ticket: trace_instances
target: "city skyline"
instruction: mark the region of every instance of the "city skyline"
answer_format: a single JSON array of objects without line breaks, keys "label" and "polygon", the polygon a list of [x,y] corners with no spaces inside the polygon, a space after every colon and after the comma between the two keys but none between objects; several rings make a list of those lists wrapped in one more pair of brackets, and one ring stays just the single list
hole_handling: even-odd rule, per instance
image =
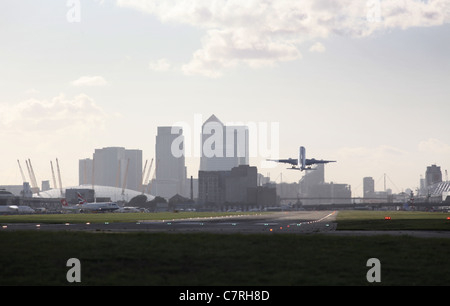
[{"label": "city skyline", "polygon": [[[33,1],[6,1],[0,3],[0,37],[3,45],[0,51],[0,137],[4,143],[0,168],[0,185],[21,184],[22,180],[16,161],[31,159],[38,181],[51,180],[50,160],[59,159],[63,186],[78,185],[78,160],[88,157],[97,148],[115,146],[143,150],[143,160],[154,158],[155,138],[158,126],[173,126],[182,121],[194,128],[197,114],[205,120],[214,114],[224,122],[279,124],[279,158],[296,157],[300,145],[306,146],[307,156],[338,161],[325,167],[325,180],[352,185],[352,196],[363,195],[363,177],[378,179],[386,173],[396,186],[389,186],[395,192],[418,187],[427,167],[435,163],[444,171],[450,168],[450,140],[448,136],[450,105],[450,11],[448,1],[363,1],[357,4],[346,1],[283,1],[252,1],[244,3],[232,1],[172,1],[169,6],[160,1],[80,1],[40,4]],[[250,157],[250,165],[259,167],[257,171],[274,179],[282,172],[283,182],[298,182],[304,174],[281,165],[259,168],[264,156]],[[187,177],[198,177],[199,157],[186,157]]]}]

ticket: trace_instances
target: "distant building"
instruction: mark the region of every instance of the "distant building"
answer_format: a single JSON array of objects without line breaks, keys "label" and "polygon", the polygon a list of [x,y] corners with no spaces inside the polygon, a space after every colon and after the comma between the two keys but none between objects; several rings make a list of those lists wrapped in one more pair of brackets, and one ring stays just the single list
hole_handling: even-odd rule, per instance
[{"label": "distant building", "polygon": [[93,155],[93,159],[85,159],[79,160],[79,185],[96,185],[116,187],[121,187],[125,186],[128,189],[139,191],[141,190],[142,178],[142,150],[131,150],[120,147],[108,147],[100,149],[96,149]]},{"label": "distant building", "polygon": [[318,164],[314,171],[305,171],[305,174],[299,182],[300,192],[303,195],[307,195],[312,193],[311,188],[317,185],[325,183],[324,166],[323,164]]},{"label": "distant building", "polygon": [[195,202],[188,198],[182,196],[178,194],[176,194],[168,200],[168,208],[171,210],[187,210],[195,208]]},{"label": "distant building", "polygon": [[373,178],[371,177],[364,177],[363,180],[363,196],[366,198],[374,197],[373,196],[375,192],[375,183]]},{"label": "distant building", "polygon": [[0,205],[12,205],[12,203],[14,196],[15,195],[8,191],[7,191],[4,189],[0,189]]},{"label": "distant building", "polygon": [[50,181],[48,180],[43,180],[41,184],[41,191],[46,191],[51,189],[50,186]]},{"label": "distant building", "polygon": [[420,185],[419,194],[420,195],[425,195],[427,194],[426,187],[425,179],[424,179],[421,174],[419,184]]},{"label": "distant building", "polygon": [[246,165],[240,165],[240,166],[232,168],[229,174],[225,179],[225,198],[226,202],[233,203],[246,203],[253,202],[257,199],[250,199],[248,195],[248,188],[257,188],[257,168]]},{"label": "distant building", "polygon": [[387,189],[384,191],[376,191],[375,188],[375,183],[372,177],[364,177],[363,180],[363,197],[365,198],[363,202],[366,203],[392,202],[394,198],[393,199],[392,191],[391,189]]},{"label": "distant building", "polygon": [[311,187],[310,192],[311,192],[310,197],[314,198],[314,197],[318,198],[318,204],[346,204],[351,202],[351,187],[347,184],[338,184],[332,182],[326,183],[316,185]]},{"label": "distant building", "polygon": [[450,182],[446,181],[442,182],[436,183],[430,186],[429,187],[427,196],[428,196],[435,199],[432,200],[435,202],[443,201],[447,201],[447,197],[450,196]]},{"label": "distant building", "polygon": [[13,194],[14,196],[27,197],[32,197],[33,194],[29,182],[25,182],[21,185],[0,185],[0,190],[4,190],[9,192]]},{"label": "distant building", "polygon": [[225,177],[229,175],[230,171],[201,171],[200,169],[198,177],[198,203],[208,205],[212,205],[219,206],[225,202]]},{"label": "distant building", "polygon": [[30,198],[34,195],[33,194],[30,184],[28,182],[24,182],[23,185],[23,189],[20,193],[20,197],[21,196],[25,198]]},{"label": "distant building", "polygon": [[[93,181],[93,174],[94,176],[93,169],[93,159],[89,158],[85,158],[87,159],[80,159],[79,162],[79,185],[85,185],[89,184],[92,185]],[[58,188],[55,185],[54,188]]]},{"label": "distant building", "polygon": [[326,183],[324,177],[324,164],[320,164],[312,171],[306,171],[306,173],[299,183],[300,187],[300,197],[307,198],[302,200],[304,205],[313,204],[346,204],[351,202],[351,189],[350,185],[346,184]]},{"label": "distant building", "polygon": [[421,195],[425,201],[430,202],[438,203],[442,201],[445,202],[450,202],[450,181],[442,181],[442,176],[441,167],[435,165],[427,166],[424,182],[425,181],[423,190],[421,190]]},{"label": "distant building", "polygon": [[191,176],[190,178],[186,178],[185,188],[186,192],[185,190],[186,197],[189,197],[190,200],[192,194],[192,200],[194,200],[198,198],[198,178],[194,178]]},{"label": "distant building", "polygon": [[155,179],[152,183],[151,194],[169,199],[175,195],[188,196],[186,185],[186,173],[184,149],[184,139],[182,127],[162,126],[157,128],[157,132],[155,148],[155,159],[156,163],[155,167],[156,175]]},{"label": "distant building", "polygon": [[296,198],[299,196],[299,184],[295,182],[291,183],[281,182],[282,183],[274,184],[276,187],[277,195],[281,198],[287,198],[291,199]]},{"label": "distant building", "polygon": [[305,171],[305,174],[301,179],[299,183],[299,189],[301,196],[306,197],[304,196],[309,196],[313,193],[312,192],[311,188],[316,185],[323,184],[325,180],[324,177],[324,166],[323,164],[319,164],[313,171]]},{"label": "distant building", "polygon": [[233,206],[273,206],[276,202],[276,190],[273,186],[273,188],[257,186],[258,175],[256,167],[245,165],[241,165],[237,167],[233,167],[230,171],[199,171],[199,177],[198,181],[199,187],[199,191],[198,202],[204,205],[219,208],[224,205]]},{"label": "distant building", "polygon": [[214,114],[206,120],[202,126],[201,143],[202,145],[201,150],[200,171],[228,171],[232,168],[241,165],[249,165],[249,130],[247,126],[225,126]]},{"label": "distant building", "polygon": [[254,203],[257,208],[272,207],[277,206],[278,204],[277,192],[276,187],[270,184],[265,185],[267,186],[258,186],[255,188],[249,188],[248,193],[249,203],[252,204]]},{"label": "distant building", "polygon": [[432,166],[428,166],[426,171],[425,178],[425,183],[426,187],[428,187],[437,183],[443,182],[442,181],[442,175],[441,168],[435,165],[430,165]]}]

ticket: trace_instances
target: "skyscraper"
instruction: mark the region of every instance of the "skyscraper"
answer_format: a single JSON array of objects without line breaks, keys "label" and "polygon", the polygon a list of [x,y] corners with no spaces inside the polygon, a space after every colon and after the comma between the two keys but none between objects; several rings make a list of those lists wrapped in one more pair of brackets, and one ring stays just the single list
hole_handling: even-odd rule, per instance
[{"label": "skyscraper", "polygon": [[363,189],[364,197],[373,197],[375,193],[374,180],[372,177],[364,177],[363,180]]},{"label": "skyscraper", "polygon": [[100,149],[96,149],[93,155],[93,159],[85,159],[79,160],[79,185],[88,184],[105,186],[120,187],[124,186],[128,189],[139,191],[141,190],[142,176],[142,150],[129,150],[122,147],[108,147]]},{"label": "skyscraper", "polygon": [[[93,175],[93,159],[89,158],[85,158],[87,159],[80,159],[79,162],[79,185],[84,185],[91,184],[94,182],[92,181]],[[53,187],[56,188],[56,186]]]},{"label": "skyscraper", "polygon": [[182,127],[162,126],[157,128],[157,132],[155,148],[155,166],[156,176],[152,186],[151,193],[156,196],[160,196],[168,199],[169,198],[177,194],[184,196],[187,196],[185,187],[186,181],[186,172],[184,150],[184,139]]},{"label": "skyscraper", "polygon": [[430,165],[432,166],[428,166],[426,171],[425,178],[426,187],[428,187],[436,183],[438,183],[442,182],[442,174],[441,169],[440,167],[435,165]]},{"label": "skyscraper", "polygon": [[226,126],[214,115],[213,115],[206,120],[202,126],[201,143],[201,150],[200,171],[227,171],[240,165],[249,165],[249,131],[247,126]]}]

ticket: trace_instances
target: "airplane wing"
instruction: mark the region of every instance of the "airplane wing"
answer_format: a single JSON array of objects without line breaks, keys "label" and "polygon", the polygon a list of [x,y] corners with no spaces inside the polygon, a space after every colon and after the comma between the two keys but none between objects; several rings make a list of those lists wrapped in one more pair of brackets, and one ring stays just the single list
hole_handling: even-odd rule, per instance
[{"label": "airplane wing", "polygon": [[267,159],[268,161],[272,161],[280,163],[286,163],[292,165],[292,167],[287,169],[300,170],[300,171],[307,170],[316,170],[310,166],[317,164],[324,164],[332,162],[336,162],[337,161],[322,160],[318,160],[314,158],[310,159],[306,159],[306,152],[305,147],[301,146],[299,149],[299,158],[297,159],[290,158],[286,159],[281,159],[275,160],[271,159]]},{"label": "airplane wing", "polygon": [[281,159],[277,160],[267,159],[267,161],[272,161],[282,163],[287,163],[293,165],[291,166],[296,166],[298,165],[298,161],[299,160],[290,158],[288,159]]},{"label": "airplane wing", "polygon": [[337,161],[321,160],[317,160],[313,158],[314,159],[306,159],[305,161],[305,165],[306,165],[310,166],[308,165],[320,164],[324,164],[332,162],[336,162]]}]

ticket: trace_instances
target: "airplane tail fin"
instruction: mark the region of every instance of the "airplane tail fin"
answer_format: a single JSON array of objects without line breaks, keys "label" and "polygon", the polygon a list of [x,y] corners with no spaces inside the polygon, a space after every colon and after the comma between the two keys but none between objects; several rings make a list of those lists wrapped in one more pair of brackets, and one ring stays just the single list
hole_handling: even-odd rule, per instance
[{"label": "airplane tail fin", "polygon": [[63,206],[65,207],[69,206],[67,201],[65,200],[67,199],[61,199],[60,201],[62,205]]},{"label": "airplane tail fin", "polygon": [[300,169],[305,169],[306,167],[306,158],[305,147],[301,146],[299,150],[299,161],[298,161],[300,165]]},{"label": "airplane tail fin", "polygon": [[78,204],[81,205],[87,203],[87,202],[82,196],[79,192],[77,193],[78,199]]}]

